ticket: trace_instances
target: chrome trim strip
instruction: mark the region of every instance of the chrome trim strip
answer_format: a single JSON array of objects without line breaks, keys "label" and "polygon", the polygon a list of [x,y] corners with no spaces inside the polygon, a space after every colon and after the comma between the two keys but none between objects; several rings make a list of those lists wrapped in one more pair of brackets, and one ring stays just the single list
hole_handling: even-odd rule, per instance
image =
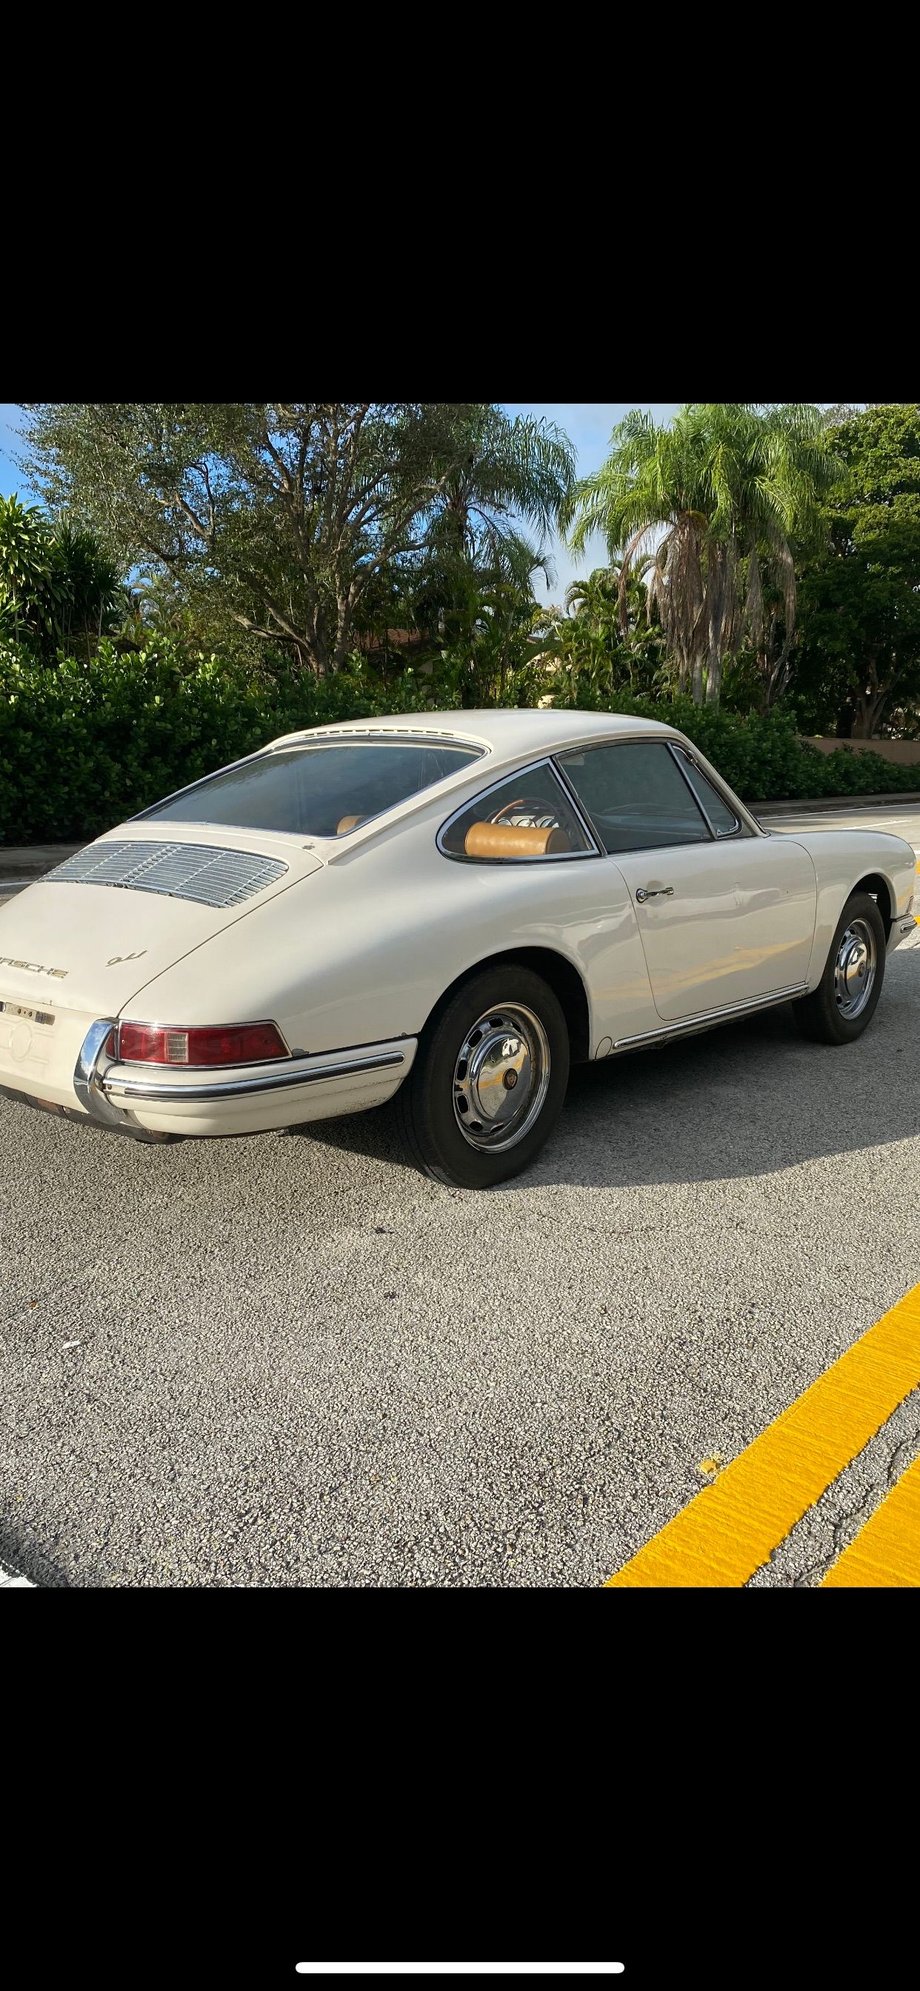
[{"label": "chrome trim strip", "polygon": [[90,1027],[82,1044],[74,1069],[73,1086],[77,1100],[87,1115],[99,1123],[108,1127],[125,1128],[125,1115],[105,1098],[102,1088],[106,1071],[113,1061],[109,1059],[103,1063],[104,1047],[110,1032],[116,1026],[114,1017],[95,1021]]},{"label": "chrome trim strip", "polygon": [[682,1034],[710,1023],[729,1019],[734,1016],[765,1008],[805,993],[808,985],[804,982],[762,996],[703,1012],[673,1022],[653,1031],[645,1032],[614,1041],[613,1050],[627,1049]]},{"label": "chrome trim strip", "polygon": [[[669,739],[665,743],[675,764],[685,784],[704,820],[712,840],[716,841],[716,833],[711,819],[700,798],[693,788],[686,771],[686,767],[682,765],[683,751],[679,742]],[[736,820],[736,833],[740,828],[740,824]]]},{"label": "chrome trim strip", "polygon": [[[724,784],[717,781],[703,769],[694,753],[680,741],[668,740],[668,745],[689,787],[711,830],[714,840],[721,843],[730,841],[743,835],[745,825],[737,812],[734,801],[725,791]],[[714,790],[729,811],[735,826],[730,832],[717,830],[707,809],[690,782],[681,761],[686,761]]]},{"label": "chrome trim strip", "polygon": [[551,752],[524,766],[507,769],[487,787],[465,801],[442,824],[436,836],[436,846],[440,854],[452,861],[474,865],[540,865],[599,857],[604,854],[580,807],[574,810],[592,846],[587,850],[508,858],[490,857],[476,858],[446,849],[442,840],[455,822],[497,790],[534,772],[548,771],[559,786],[563,802],[570,803],[568,784],[561,780],[554,756]]},{"label": "chrome trim strip", "polygon": [[606,851],[583,805],[559,755],[562,750],[557,750],[552,759],[553,767],[566,795],[569,797],[575,814],[589,840],[596,847],[599,857],[607,856]]},{"label": "chrome trim strip", "polygon": [[196,1102],[261,1093],[405,1065],[405,1054],[391,1052],[350,1060],[341,1060],[327,1065],[272,1074],[266,1077],[223,1081],[190,1086],[164,1085],[139,1080],[118,1078],[103,1081],[107,1095],[119,1098],[172,1102],[190,1101]]}]

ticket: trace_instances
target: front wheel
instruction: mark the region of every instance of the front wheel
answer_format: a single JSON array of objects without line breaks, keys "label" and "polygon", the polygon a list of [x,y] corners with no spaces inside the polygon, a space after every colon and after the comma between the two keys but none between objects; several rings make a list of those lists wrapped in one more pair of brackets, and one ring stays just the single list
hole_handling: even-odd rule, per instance
[{"label": "front wheel", "polygon": [[442,1182],[469,1188],[488,1188],[520,1172],[531,1162],[550,1134],[561,1112],[567,1087],[570,1058],[568,1031],[563,1010],[553,990],[534,971],[511,964],[482,971],[465,982],[422,1036],[412,1071],[396,1096],[396,1111],[407,1146],[426,1173]]},{"label": "front wheel", "polygon": [[862,1034],[874,1014],[882,989],[886,957],[886,931],[875,900],[866,892],[855,892],[847,901],[834,936],[820,983],[812,993],[794,1004],[796,1017],[803,1034],[815,1040],[836,1045],[852,1042]]}]

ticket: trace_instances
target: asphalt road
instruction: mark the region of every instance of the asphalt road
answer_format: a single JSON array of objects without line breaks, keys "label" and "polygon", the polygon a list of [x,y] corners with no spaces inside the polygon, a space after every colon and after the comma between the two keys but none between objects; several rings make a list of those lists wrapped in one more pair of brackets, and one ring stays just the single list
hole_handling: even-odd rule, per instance
[{"label": "asphalt road", "polygon": [[429,1183],[401,1160],[387,1111],[294,1134],[146,1149],[0,1101],[0,1561],[44,1585],[598,1585],[703,1485],[702,1460],[732,1457],[920,1277],[920,929],[889,961],[880,1011],[863,1040],[839,1051],[803,1043],[784,1009],[668,1048],[575,1073],[561,1129],[527,1176],[486,1197]]}]

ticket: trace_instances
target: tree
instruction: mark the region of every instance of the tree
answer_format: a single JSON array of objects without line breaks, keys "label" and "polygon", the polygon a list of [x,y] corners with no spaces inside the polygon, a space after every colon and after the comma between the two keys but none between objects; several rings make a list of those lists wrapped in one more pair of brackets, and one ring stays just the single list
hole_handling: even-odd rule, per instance
[{"label": "tree", "polygon": [[491,404],[342,403],[338,404],[27,404],[25,469],[52,509],[77,508],[124,565],[153,577],[219,639],[231,628],[288,653],[320,677],[342,666],[384,575],[445,545],[459,553],[520,531],[519,520],[544,534],[554,521],[573,481],[573,451],[566,437],[550,423],[509,418]]},{"label": "tree", "polygon": [[0,631],[26,644],[46,662],[52,662],[58,649],[80,649],[90,658],[102,634],[111,628],[120,591],[118,568],[103,555],[93,534],[62,519],[55,528],[38,506],[24,506],[16,496],[0,500]]},{"label": "tree", "polygon": [[808,540],[819,527],[821,497],[831,486],[838,470],[818,409],[808,404],[687,404],[669,427],[658,427],[648,415],[635,410],[612,432],[612,453],[596,473],[580,481],[563,510],[573,548],[581,551],[592,532],[603,532],[612,559],[619,554],[621,621],[625,633],[627,581],[638,559],[648,565],[650,603],[657,609],[668,650],[677,667],[679,690],[691,692],[696,703],[718,703],[724,662],[736,656],[747,633],[758,647],[764,638],[764,579],[779,585],[783,603],[785,662],[795,631],[795,572],[791,541],[795,534]]},{"label": "tree", "polygon": [[805,565],[800,582],[803,630],[796,671],[796,689],[813,726],[833,726],[842,737],[871,738],[892,711],[920,699],[920,404],[872,404],[835,429],[835,445],[844,465],[844,479],[827,510],[828,538],[824,552]]},{"label": "tree", "polygon": [[14,495],[6,499],[0,498],[0,630],[8,637],[44,641],[52,632],[53,584],[51,534],[45,517],[38,506],[26,506]]}]

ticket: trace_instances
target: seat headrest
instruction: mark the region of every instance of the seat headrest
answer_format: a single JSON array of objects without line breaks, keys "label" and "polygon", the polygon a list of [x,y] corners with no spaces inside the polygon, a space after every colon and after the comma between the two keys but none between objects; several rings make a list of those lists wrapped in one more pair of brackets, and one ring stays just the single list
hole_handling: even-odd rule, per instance
[{"label": "seat headrest", "polygon": [[468,856],[482,858],[514,858],[561,854],[571,851],[571,842],[566,832],[558,828],[524,827],[500,823],[477,822],[471,825],[465,836],[464,849]]},{"label": "seat headrest", "polygon": [[345,815],[338,821],[336,835],[343,835],[349,833],[366,819],[360,815]]}]

